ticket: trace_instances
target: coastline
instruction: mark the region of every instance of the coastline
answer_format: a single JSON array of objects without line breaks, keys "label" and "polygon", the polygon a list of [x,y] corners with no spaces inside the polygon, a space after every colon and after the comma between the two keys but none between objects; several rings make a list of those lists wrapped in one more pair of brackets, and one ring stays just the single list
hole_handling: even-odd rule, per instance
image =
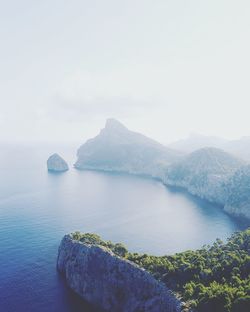
[{"label": "coastline", "polygon": [[181,193],[184,194],[189,197],[193,200],[198,201],[202,201],[206,203],[214,205],[216,208],[221,210],[228,216],[238,224],[241,228],[243,230],[250,226],[250,219],[247,218],[243,216],[240,216],[232,214],[231,214],[223,209],[225,205],[215,202],[211,201],[205,197],[201,197],[196,194],[189,192],[188,189],[182,186],[178,186],[169,184],[164,182],[163,178],[158,176],[154,176],[147,174],[131,172],[126,171],[109,169],[98,168],[86,167],[82,168],[76,167],[74,164],[73,168],[79,171],[91,171],[109,174],[114,175],[132,176],[140,178],[149,180],[153,180],[159,182],[169,190],[175,192]]}]

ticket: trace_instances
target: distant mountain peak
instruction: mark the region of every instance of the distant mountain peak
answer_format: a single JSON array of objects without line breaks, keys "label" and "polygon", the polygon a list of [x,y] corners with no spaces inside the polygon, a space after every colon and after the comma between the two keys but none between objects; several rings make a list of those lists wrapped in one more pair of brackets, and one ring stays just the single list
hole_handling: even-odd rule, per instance
[{"label": "distant mountain peak", "polygon": [[233,159],[238,162],[242,162],[243,164],[243,161],[235,156],[227,152],[222,149],[215,147],[204,147],[197,150],[196,150],[188,155],[187,158],[192,158],[197,156],[200,157],[204,156],[208,156],[211,158],[209,159],[214,159],[217,161],[218,161],[218,157],[222,157],[223,160],[225,160],[225,158],[229,159]]},{"label": "distant mountain peak", "polygon": [[241,166],[244,165],[244,161],[221,149],[213,147],[204,147],[193,152],[187,155],[185,159],[182,163],[186,168],[189,168],[190,172],[194,172],[192,174],[193,176],[195,170],[197,172],[216,174],[229,174],[233,172]]},{"label": "distant mountain peak", "polygon": [[137,174],[150,175],[155,177],[162,174],[163,170],[172,162],[175,161],[181,157],[180,153],[170,149],[155,141],[141,134],[130,130],[118,121],[115,119],[111,118],[106,121],[105,126],[96,137],[89,140],[79,148],[77,154],[78,158],[75,167],[79,169],[88,169],[112,171],[123,172],[127,172]]},{"label": "distant mountain peak", "polygon": [[215,147],[211,147],[207,146],[209,147],[203,147],[199,149],[196,150],[189,155],[201,154],[199,155],[204,154],[210,153],[210,155],[215,154],[215,155],[218,154],[229,154],[227,153],[223,150],[219,148]]},{"label": "distant mountain peak", "polygon": [[122,123],[117,120],[113,118],[108,118],[106,121],[105,128],[103,129],[114,130],[128,130]]},{"label": "distant mountain peak", "polygon": [[189,153],[202,148],[207,147],[223,148],[227,142],[227,140],[219,137],[211,136],[207,136],[199,134],[190,134],[190,136],[185,139],[180,140],[172,143],[168,145],[170,147],[174,149]]}]

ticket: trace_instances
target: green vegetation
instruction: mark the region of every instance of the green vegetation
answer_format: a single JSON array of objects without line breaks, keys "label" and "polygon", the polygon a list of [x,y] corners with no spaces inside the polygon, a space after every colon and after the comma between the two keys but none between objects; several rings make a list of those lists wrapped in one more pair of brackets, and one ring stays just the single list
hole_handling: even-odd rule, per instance
[{"label": "green vegetation", "polygon": [[125,256],[129,253],[128,252],[126,248],[123,244],[119,243],[117,243],[115,244],[110,241],[108,241],[106,242],[101,239],[101,237],[96,234],[88,233],[86,233],[84,234],[78,231],[72,234],[73,239],[78,240],[86,244],[89,244],[102,246],[109,249],[117,255],[121,257],[127,257]]},{"label": "green vegetation", "polygon": [[164,283],[182,297],[186,304],[184,308],[205,312],[250,312],[250,229],[242,232],[238,232],[232,235],[225,244],[219,239],[211,246],[205,246],[201,249],[194,251],[188,251],[176,254],[172,256],[151,256],[146,254],[128,253],[125,247],[120,244],[114,244],[102,241],[99,235],[74,233],[74,238],[86,243],[101,245],[110,249],[115,253],[137,264],[148,271],[156,278]]}]

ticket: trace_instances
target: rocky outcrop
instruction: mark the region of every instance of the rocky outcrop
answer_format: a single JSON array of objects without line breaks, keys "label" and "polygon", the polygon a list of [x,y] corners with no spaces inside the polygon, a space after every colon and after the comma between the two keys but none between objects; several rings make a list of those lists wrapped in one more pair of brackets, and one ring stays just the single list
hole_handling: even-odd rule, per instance
[{"label": "rocky outcrop", "polygon": [[69,169],[68,165],[64,159],[62,157],[55,153],[48,158],[47,163],[47,167],[49,171],[56,172],[63,172],[68,170]]},{"label": "rocky outcrop", "polygon": [[180,312],[180,303],[168,289],[151,275],[133,263],[117,256],[110,250],[102,246],[84,243],[73,239],[73,235],[66,235],[60,244],[57,263],[58,270],[64,274],[69,287],[87,301],[98,307],[111,312]]}]

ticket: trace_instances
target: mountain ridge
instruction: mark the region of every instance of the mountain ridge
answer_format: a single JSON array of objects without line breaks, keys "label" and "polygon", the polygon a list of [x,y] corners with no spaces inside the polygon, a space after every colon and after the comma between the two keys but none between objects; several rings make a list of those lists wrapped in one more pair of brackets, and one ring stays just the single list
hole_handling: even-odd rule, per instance
[{"label": "mountain ridge", "polygon": [[214,147],[222,149],[229,153],[230,153],[247,161],[250,162],[250,136],[245,136],[238,139],[230,140],[214,136],[210,136],[195,134],[196,135],[191,135],[185,139],[178,140],[167,145],[169,147],[182,152],[186,153],[190,153],[198,149],[206,147]]},{"label": "mountain ridge", "polygon": [[182,154],[166,147],[158,142],[139,133],[129,130],[118,121],[114,119],[108,119],[105,126],[96,137],[89,140],[80,147],[77,152],[78,159],[75,164],[76,169],[91,169],[126,172],[137,174],[143,174],[158,178],[163,169],[167,167],[172,162],[180,158]]}]

